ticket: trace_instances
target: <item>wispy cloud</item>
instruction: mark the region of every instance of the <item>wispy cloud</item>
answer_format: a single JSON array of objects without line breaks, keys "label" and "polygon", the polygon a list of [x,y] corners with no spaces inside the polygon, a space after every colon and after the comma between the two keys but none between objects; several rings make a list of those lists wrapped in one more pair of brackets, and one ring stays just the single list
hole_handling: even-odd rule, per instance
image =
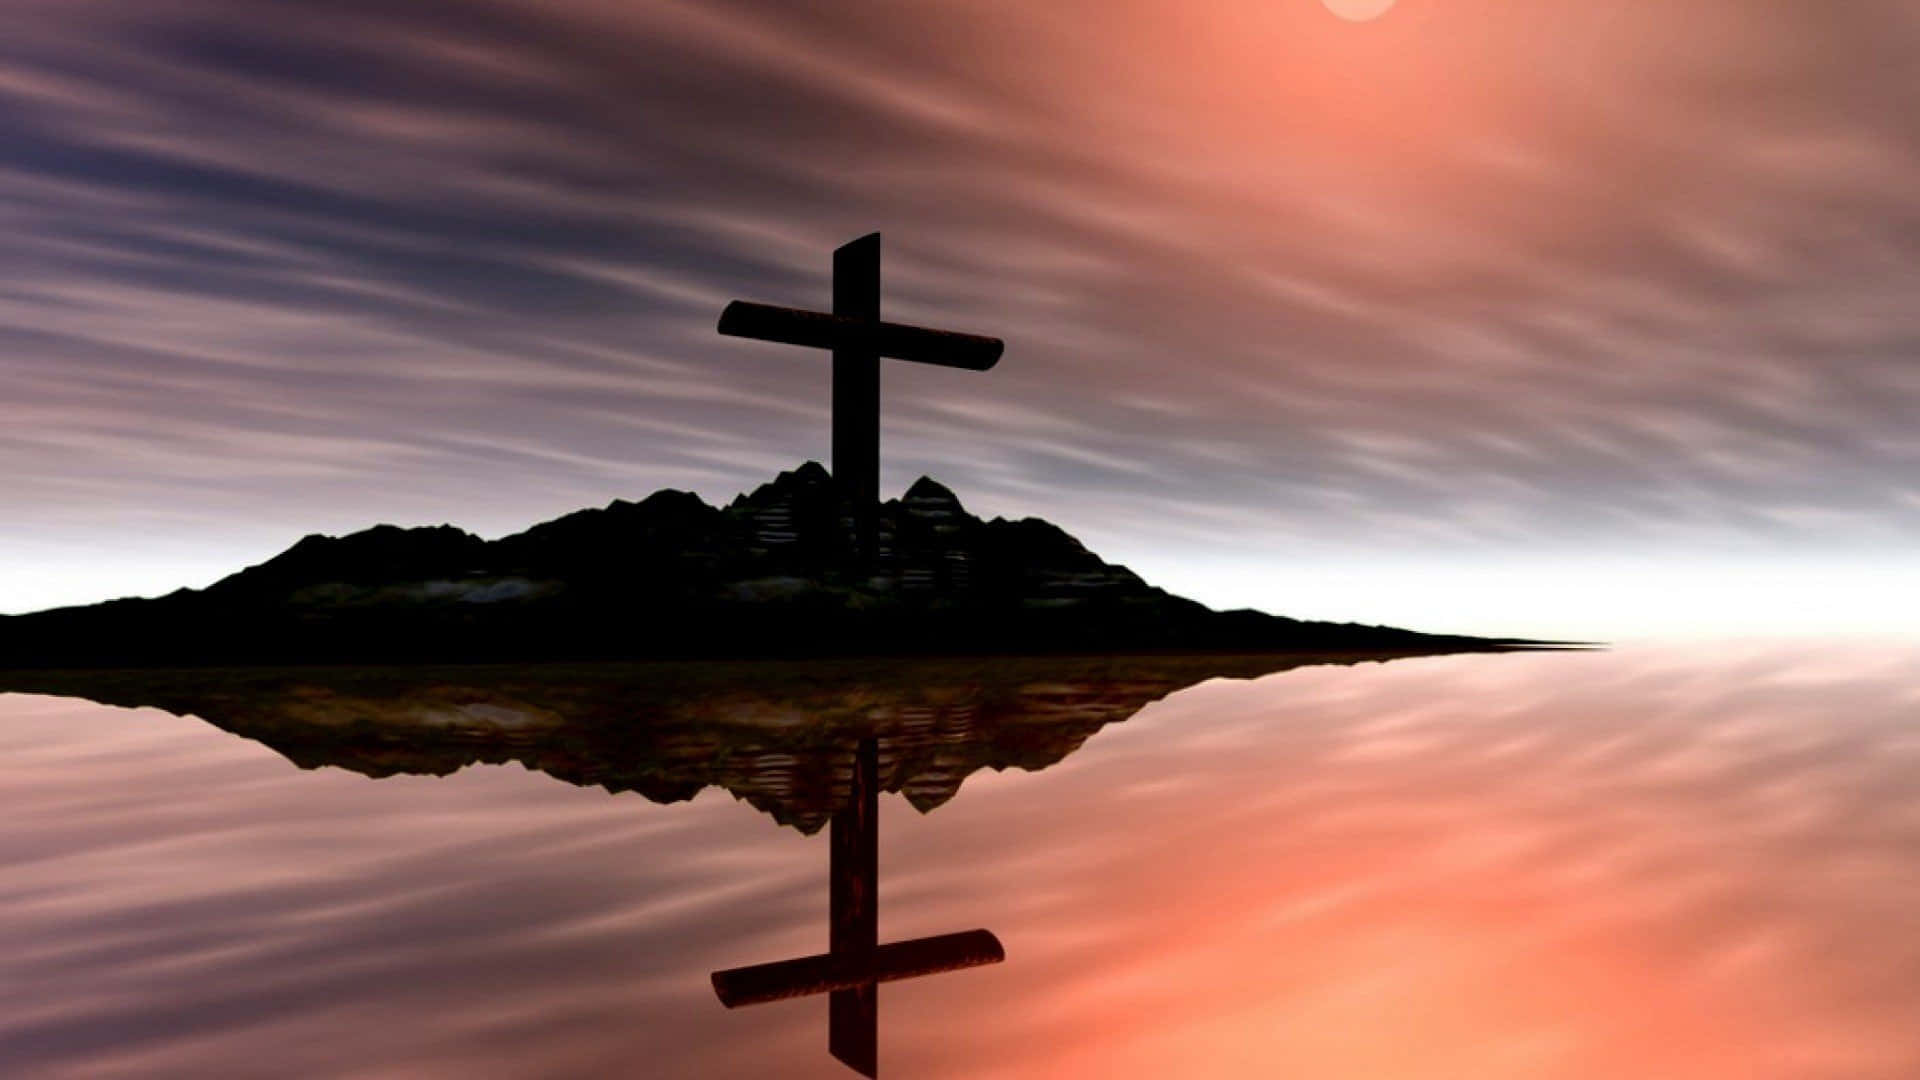
[{"label": "wispy cloud", "polygon": [[1256,534],[1364,552],[1770,547],[1802,553],[1894,549],[1914,535],[1920,262],[1920,130],[1908,65],[1920,28],[1897,1],[1818,5],[1762,0],[1408,4],[1366,27],[1330,20],[1313,4],[1166,5],[1134,0],[1018,6],[473,0],[434,4],[16,3],[0,51],[0,455],[9,529],[48,544],[154,515],[295,534],[373,520],[456,520],[485,531],[668,484],[722,497],[826,446],[823,359],[718,339],[710,324],[726,297],[824,303],[828,249],[872,227],[887,231],[890,313],[1008,338],[1008,361],[990,375],[889,369],[887,486],[934,471],[986,512],[1044,513],[1106,541],[1182,554]]}]

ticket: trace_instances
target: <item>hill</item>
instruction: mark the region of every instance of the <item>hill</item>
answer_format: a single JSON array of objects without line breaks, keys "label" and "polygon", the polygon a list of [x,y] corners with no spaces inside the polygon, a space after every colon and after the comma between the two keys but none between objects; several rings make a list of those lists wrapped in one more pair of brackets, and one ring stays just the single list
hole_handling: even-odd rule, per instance
[{"label": "hill", "polygon": [[323,663],[401,663],[962,653],[1353,651],[1440,652],[1526,643],[1423,634],[1386,627],[1300,621],[1247,610],[1219,612],[1149,585],[1127,569],[1101,559],[1060,528],[1039,518],[982,520],[967,512],[949,489],[924,477],[880,509],[878,556],[865,562],[852,558],[853,517],[826,469],[812,461],[719,508],[677,489],[580,511],[491,542],[451,526],[406,529],[385,524],[343,537],[307,536],[279,555],[199,590],[0,618],[0,666],[15,668]]}]

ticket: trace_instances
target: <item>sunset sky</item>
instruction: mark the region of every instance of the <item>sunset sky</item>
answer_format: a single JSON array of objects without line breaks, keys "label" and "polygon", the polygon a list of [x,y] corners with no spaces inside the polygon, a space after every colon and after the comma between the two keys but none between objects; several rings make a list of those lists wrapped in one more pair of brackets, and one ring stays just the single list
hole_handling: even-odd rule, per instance
[{"label": "sunset sky", "polygon": [[887,317],[1004,337],[1007,358],[988,375],[887,364],[882,491],[930,473],[981,515],[1043,515],[1153,582],[1217,605],[1457,631],[1593,636],[1692,631],[1886,629],[1910,625],[1920,579],[1920,6],[1904,0],[1402,0],[1374,21],[1340,19],[1318,0],[892,0],[467,0],[426,3],[223,0],[0,0],[0,612],[197,587],[315,532],[451,522],[494,537],[573,509],[678,486],[719,502],[829,448],[825,355],[717,337],[714,319],[729,298],[824,307],[833,246],[882,230]]}]

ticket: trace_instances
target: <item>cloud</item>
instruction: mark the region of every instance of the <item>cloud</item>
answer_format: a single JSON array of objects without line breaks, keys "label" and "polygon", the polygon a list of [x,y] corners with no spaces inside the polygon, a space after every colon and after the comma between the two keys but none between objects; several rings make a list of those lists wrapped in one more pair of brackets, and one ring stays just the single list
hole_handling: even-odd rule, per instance
[{"label": "cloud", "polygon": [[718,339],[711,322],[727,297],[823,305],[830,248],[873,227],[886,231],[891,316],[1005,336],[1009,359],[989,376],[889,367],[886,486],[934,472],[988,513],[1044,513],[1100,543],[1163,550],[1172,561],[1274,535],[1347,551],[1894,549],[1914,533],[1915,285],[1920,282],[1920,139],[1905,62],[1920,30],[1902,4],[1720,0],[1691,4],[1430,0],[1356,27],[1305,4],[818,5],[499,0],[423,5],[103,2],[17,4],[0,64],[0,363],[7,379],[0,489],[18,528],[41,538],[95,535],[130,517],[186,515],[208,530],[273,522],[286,537],[383,519],[457,522],[496,533],[575,506],[671,485],[722,498],[801,458],[826,455],[824,359]]}]

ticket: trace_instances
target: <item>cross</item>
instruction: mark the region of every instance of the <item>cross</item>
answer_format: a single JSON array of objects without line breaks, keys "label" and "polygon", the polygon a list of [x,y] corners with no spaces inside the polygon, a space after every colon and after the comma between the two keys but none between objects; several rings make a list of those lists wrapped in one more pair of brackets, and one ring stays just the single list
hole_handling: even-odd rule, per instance
[{"label": "cross", "polygon": [[869,1078],[877,1076],[877,984],[1004,961],[1004,949],[992,932],[982,929],[879,945],[877,935],[878,740],[866,737],[855,748],[848,804],[832,816],[830,841],[829,953],[715,972],[710,977],[720,1001],[729,1008],[829,992],[829,1053]]},{"label": "cross", "polygon": [[832,350],[832,474],[854,505],[860,550],[869,557],[874,551],[874,526],[879,492],[880,364],[882,357],[977,371],[990,370],[999,360],[1005,347],[1000,339],[885,322],[880,319],[880,233],[871,233],[834,251],[832,313],[824,313],[739,301],[730,302],[721,314],[717,330],[724,335]]}]

